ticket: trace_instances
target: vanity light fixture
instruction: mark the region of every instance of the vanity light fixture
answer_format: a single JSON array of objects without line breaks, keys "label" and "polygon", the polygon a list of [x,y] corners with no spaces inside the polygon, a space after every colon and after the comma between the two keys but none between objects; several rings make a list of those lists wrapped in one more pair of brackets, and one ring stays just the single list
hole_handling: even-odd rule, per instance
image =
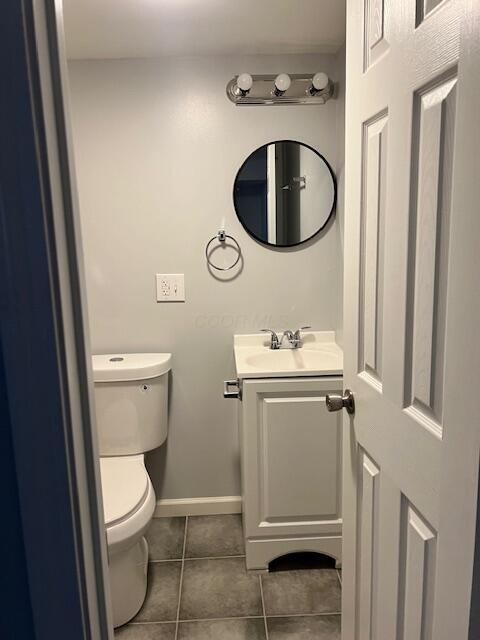
[{"label": "vanity light fixture", "polygon": [[226,88],[227,98],[237,106],[260,105],[268,106],[279,105],[323,105],[331,98],[335,97],[334,84],[324,72],[293,74],[289,75],[285,73],[273,75],[251,75],[247,73],[242,73],[232,78],[228,83]]},{"label": "vanity light fixture", "polygon": [[308,91],[311,96],[314,96],[323,91],[328,87],[329,83],[329,79],[326,73],[322,72],[318,72],[313,76],[311,84]]},{"label": "vanity light fixture", "polygon": [[289,75],[285,73],[281,73],[275,78],[274,85],[273,95],[277,97],[283,96],[286,91],[290,88],[291,84],[291,79]]},{"label": "vanity light fixture", "polygon": [[253,84],[253,79],[251,75],[247,73],[243,73],[238,76],[236,83],[236,87],[238,94],[243,97],[247,96]]}]

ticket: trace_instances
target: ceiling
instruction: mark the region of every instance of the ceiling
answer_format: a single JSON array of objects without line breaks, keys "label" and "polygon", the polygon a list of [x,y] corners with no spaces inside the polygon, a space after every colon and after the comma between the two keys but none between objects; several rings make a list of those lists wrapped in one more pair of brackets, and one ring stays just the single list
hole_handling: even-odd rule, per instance
[{"label": "ceiling", "polygon": [[345,0],[63,0],[68,58],[110,58],[206,55],[324,53],[337,51],[345,39]]}]

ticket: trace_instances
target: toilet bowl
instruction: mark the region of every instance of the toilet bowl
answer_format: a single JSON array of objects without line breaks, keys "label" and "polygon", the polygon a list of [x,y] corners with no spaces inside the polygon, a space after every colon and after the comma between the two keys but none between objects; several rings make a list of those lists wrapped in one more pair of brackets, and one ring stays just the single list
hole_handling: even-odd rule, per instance
[{"label": "toilet bowl", "polygon": [[124,624],[134,617],[141,607],[145,598],[147,585],[148,547],[144,535],[152,519],[155,507],[155,496],[152,484],[145,467],[143,454],[134,456],[108,457],[100,458],[101,479],[103,498],[104,516],[107,539],[112,609],[115,627]]},{"label": "toilet bowl", "polygon": [[167,436],[168,374],[171,368],[171,354],[121,354],[97,355],[92,357],[95,397],[95,408],[99,440],[101,480],[108,555],[110,589],[114,627],[123,625],[134,617],[144,603],[147,587],[148,546],[144,535],[153,517],[155,506],[155,496],[152,484],[145,466],[144,453],[162,445]]}]

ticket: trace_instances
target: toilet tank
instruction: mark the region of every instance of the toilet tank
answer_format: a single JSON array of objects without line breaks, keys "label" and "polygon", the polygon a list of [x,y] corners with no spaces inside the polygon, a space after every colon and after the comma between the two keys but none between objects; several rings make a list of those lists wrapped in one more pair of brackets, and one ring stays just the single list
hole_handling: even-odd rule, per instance
[{"label": "toilet tank", "polygon": [[101,456],[116,456],[142,453],[158,447],[164,442],[167,436],[168,420],[168,378],[171,367],[171,353],[138,353],[136,354],[118,354],[96,355],[92,357],[96,419],[99,443],[99,452]]}]

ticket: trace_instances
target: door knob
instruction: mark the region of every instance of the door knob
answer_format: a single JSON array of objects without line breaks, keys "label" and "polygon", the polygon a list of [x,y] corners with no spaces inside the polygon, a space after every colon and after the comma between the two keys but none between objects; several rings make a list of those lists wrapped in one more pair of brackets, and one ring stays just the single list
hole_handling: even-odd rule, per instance
[{"label": "door knob", "polygon": [[355,411],[355,407],[354,398],[352,391],[346,388],[343,395],[337,394],[326,394],[326,405],[329,412],[339,411],[343,408],[345,408],[349,414],[353,415]]}]

